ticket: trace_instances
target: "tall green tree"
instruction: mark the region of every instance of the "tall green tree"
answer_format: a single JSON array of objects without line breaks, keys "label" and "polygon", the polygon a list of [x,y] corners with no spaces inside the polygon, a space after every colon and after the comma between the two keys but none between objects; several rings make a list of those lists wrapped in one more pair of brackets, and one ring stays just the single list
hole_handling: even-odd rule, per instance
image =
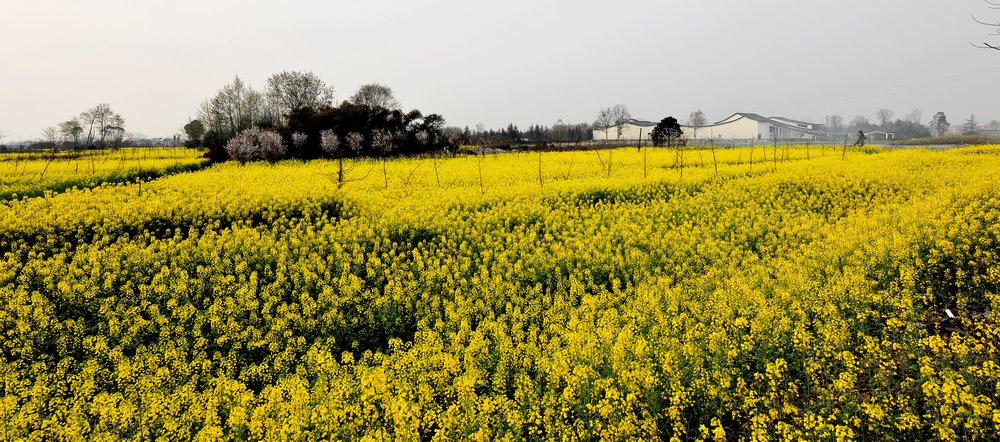
[{"label": "tall green tree", "polygon": [[205,133],[205,128],[201,121],[197,119],[195,119],[186,124],[183,129],[191,146],[196,146],[201,144],[201,140]]},{"label": "tall green tree", "polygon": [[973,135],[977,134],[980,128],[980,125],[973,113],[968,119],[966,119],[965,123],[962,127],[963,134],[968,135]]},{"label": "tall green tree", "polygon": [[941,136],[945,134],[950,126],[950,125],[944,112],[937,112],[932,119],[930,124],[931,128],[937,136]]},{"label": "tall green tree", "polygon": [[654,144],[658,146],[663,145],[665,141],[668,146],[673,146],[680,138],[683,134],[683,130],[675,117],[670,116],[663,119],[655,126],[651,134]]}]

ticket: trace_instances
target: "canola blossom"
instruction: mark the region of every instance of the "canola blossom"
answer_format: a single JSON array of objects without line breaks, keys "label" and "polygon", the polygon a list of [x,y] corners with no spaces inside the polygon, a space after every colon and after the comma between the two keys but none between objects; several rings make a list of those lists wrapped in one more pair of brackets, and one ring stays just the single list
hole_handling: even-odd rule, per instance
[{"label": "canola blossom", "polygon": [[195,170],[207,163],[201,150],[181,148],[124,148],[111,150],[90,150],[36,153],[17,153],[0,155],[0,201],[42,195],[46,192],[58,192],[73,188],[87,188],[109,183],[134,182],[138,180],[146,180],[178,172]]},{"label": "canola blossom", "polygon": [[860,440],[883,439],[991,440],[1000,432],[1000,357],[994,311],[1000,296],[1000,146],[860,152],[820,146],[759,146],[735,149],[639,149],[373,160],[333,161],[225,164],[137,183],[109,184],[0,202],[0,436],[10,440],[245,440]]}]

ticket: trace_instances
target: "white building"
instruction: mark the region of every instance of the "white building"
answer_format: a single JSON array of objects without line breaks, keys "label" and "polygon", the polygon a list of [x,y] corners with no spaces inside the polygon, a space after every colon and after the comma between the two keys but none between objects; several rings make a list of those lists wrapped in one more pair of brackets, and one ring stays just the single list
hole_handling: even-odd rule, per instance
[{"label": "white building", "polygon": [[[719,139],[724,140],[773,140],[792,141],[797,140],[806,141],[821,138],[828,138],[831,134],[825,132],[816,124],[780,117],[767,118],[754,113],[737,113],[725,119],[713,124],[697,127],[681,125],[684,139],[695,140]],[[651,134],[657,123],[632,119],[624,125],[619,139],[618,128],[613,126],[605,130],[596,128],[593,132],[594,140],[651,140]]]}]

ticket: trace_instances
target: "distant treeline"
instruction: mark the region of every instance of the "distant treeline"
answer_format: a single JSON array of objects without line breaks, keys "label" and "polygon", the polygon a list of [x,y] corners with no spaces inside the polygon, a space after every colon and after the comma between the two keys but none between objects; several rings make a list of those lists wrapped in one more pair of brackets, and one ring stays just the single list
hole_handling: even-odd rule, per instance
[{"label": "distant treeline", "polygon": [[[536,145],[546,143],[580,143],[592,140],[593,126],[589,123],[566,124],[560,120],[550,127],[536,124],[523,129],[512,123],[505,128],[495,129],[487,129],[481,126],[472,131],[468,126],[461,130],[463,138],[468,144],[481,144],[485,141],[486,147],[500,148],[527,145]],[[448,128],[448,132],[455,132],[458,128]]]}]

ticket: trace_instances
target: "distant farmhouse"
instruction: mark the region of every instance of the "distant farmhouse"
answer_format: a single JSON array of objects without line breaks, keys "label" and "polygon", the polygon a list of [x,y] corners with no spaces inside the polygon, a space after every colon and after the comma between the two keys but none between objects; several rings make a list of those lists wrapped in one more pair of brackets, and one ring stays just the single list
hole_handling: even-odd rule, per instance
[{"label": "distant farmhouse", "polygon": [[[690,140],[707,140],[711,139],[732,140],[754,140],[809,141],[842,138],[845,134],[827,132],[822,125],[780,117],[765,117],[752,113],[737,113],[717,123],[698,127],[682,126],[683,138]],[[657,122],[634,120],[628,121],[622,129],[620,140],[651,140],[651,133]],[[593,132],[594,140],[618,140],[618,127],[611,127],[606,130],[597,128]]]}]

